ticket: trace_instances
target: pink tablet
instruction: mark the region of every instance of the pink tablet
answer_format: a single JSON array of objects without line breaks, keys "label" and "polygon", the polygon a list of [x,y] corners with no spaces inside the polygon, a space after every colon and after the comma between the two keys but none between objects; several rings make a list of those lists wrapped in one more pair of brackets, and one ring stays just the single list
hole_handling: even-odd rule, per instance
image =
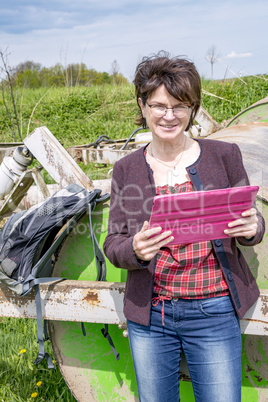
[{"label": "pink tablet", "polygon": [[150,228],[158,226],[162,227],[162,231],[171,230],[174,240],[168,245],[191,243],[201,241],[218,239],[229,237],[224,232],[227,227],[228,223],[240,217],[242,212],[252,207],[259,188],[258,186],[244,186],[242,187],[235,187],[216,190],[202,191],[197,191],[186,193],[159,195],[154,197],[154,202],[149,224]]}]

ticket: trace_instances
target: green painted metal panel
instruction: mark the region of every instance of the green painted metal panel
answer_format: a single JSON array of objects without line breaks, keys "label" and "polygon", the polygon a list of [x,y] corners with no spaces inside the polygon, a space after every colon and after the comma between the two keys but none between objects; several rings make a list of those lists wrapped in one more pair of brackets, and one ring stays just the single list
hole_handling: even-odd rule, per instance
[{"label": "green painted metal panel", "polygon": [[245,109],[239,113],[228,123],[227,127],[234,126],[240,124],[251,122],[268,122],[268,97],[267,97]]},{"label": "green painted metal panel", "polygon": [[[268,336],[242,335],[243,346],[242,367],[242,401],[249,402],[263,402],[268,401]],[[262,243],[252,248],[240,247],[246,258],[250,266],[260,288],[261,289],[268,289],[268,231],[266,226],[266,232]],[[268,221],[268,204],[266,200],[262,199],[257,199],[257,207],[262,213],[267,223]]]}]

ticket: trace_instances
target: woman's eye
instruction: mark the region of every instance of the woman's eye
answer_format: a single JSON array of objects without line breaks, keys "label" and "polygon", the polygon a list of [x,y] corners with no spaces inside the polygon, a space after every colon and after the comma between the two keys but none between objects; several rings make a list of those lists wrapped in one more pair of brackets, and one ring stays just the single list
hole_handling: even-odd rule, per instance
[{"label": "woman's eye", "polygon": [[187,108],[182,106],[183,107],[177,107],[173,109],[175,113],[177,112],[181,112],[182,111],[183,112],[187,110]]},{"label": "woman's eye", "polygon": [[166,108],[162,106],[155,105],[155,106],[152,107],[156,110],[163,111],[166,109]]}]

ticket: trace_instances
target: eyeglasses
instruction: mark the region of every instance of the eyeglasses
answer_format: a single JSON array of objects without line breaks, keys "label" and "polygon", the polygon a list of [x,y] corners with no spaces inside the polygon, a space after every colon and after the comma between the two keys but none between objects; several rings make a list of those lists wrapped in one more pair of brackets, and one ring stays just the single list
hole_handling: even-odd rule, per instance
[{"label": "eyeglasses", "polygon": [[188,114],[190,107],[191,106],[179,106],[171,108],[168,108],[164,106],[160,105],[149,105],[146,101],[146,103],[150,108],[153,115],[155,117],[159,118],[165,116],[167,112],[168,109],[172,110],[174,116],[178,118],[182,118],[186,116]]}]

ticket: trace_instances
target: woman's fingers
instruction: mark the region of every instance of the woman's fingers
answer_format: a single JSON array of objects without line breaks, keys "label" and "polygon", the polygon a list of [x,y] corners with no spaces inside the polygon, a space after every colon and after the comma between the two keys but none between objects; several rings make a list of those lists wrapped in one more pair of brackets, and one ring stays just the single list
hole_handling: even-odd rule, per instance
[{"label": "woman's fingers", "polygon": [[255,208],[252,208],[246,211],[245,211],[241,214],[241,218],[239,218],[233,221],[228,224],[228,229],[227,229],[223,232],[231,237],[244,237],[249,239],[256,235],[257,230],[258,218],[256,214],[257,212]]},{"label": "woman's fingers", "polygon": [[141,231],[136,234],[133,239],[133,248],[137,258],[145,261],[149,261],[151,259],[156,255],[160,248],[172,241],[173,237],[171,231],[167,231],[162,233],[160,233],[162,229],[161,227],[157,227],[148,229],[149,225],[147,221],[145,221],[142,227]]},{"label": "woman's fingers", "polygon": [[144,221],[142,228],[140,232],[141,233],[143,233],[147,230],[149,226],[149,222],[148,221]]}]

